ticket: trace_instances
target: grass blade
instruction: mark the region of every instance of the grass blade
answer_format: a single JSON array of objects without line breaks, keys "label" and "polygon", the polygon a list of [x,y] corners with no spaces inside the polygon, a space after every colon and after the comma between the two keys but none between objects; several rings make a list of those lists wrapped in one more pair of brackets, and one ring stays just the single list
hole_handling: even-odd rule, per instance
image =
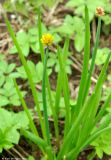
[{"label": "grass blade", "polygon": [[83,103],[83,105],[86,98],[87,97],[91,82],[91,78],[94,68],[96,56],[99,43],[100,34],[101,26],[101,19],[99,16],[98,22],[98,26],[97,30],[96,39],[94,47],[92,54],[92,59],[89,71],[88,75],[87,80],[86,86],[84,94]]},{"label": "grass blade", "polygon": [[47,143],[41,138],[36,136],[32,133],[28,131],[22,129],[21,132],[22,136],[23,135],[30,140],[36,144],[38,145],[36,146],[39,146],[45,149],[46,146],[47,148]]},{"label": "grass blade", "polygon": [[103,67],[102,68],[102,69],[97,82],[95,88],[94,92],[96,93],[102,86],[106,76],[106,73],[109,62],[111,55],[111,53],[109,53]]},{"label": "grass blade", "polygon": [[111,94],[110,94],[107,99],[106,101],[101,108],[101,109],[97,115],[95,120],[95,124],[100,120],[106,110],[106,107],[107,109],[110,104],[111,100]]},{"label": "grass blade", "polygon": [[50,145],[51,145],[50,138],[49,124],[48,119],[47,107],[46,94],[46,73],[47,65],[48,53],[48,49],[46,49],[46,51],[44,59],[43,72],[42,87],[42,92],[43,106],[44,112],[45,126],[47,139],[47,143]]},{"label": "grass blade", "polygon": [[61,77],[62,81],[62,84],[63,82],[62,87],[63,87],[64,99],[66,111],[65,120],[65,128],[64,135],[65,137],[68,131],[69,131],[71,118],[70,101],[69,103],[70,96],[69,95],[68,81],[67,76],[65,70],[65,65],[63,64],[63,60],[64,60],[60,53],[60,49],[58,47],[58,56],[60,67],[62,79]]},{"label": "grass blade", "polygon": [[[71,150],[66,156],[65,155],[66,159],[74,160],[73,159],[75,160],[75,158],[76,157],[77,157],[77,155],[81,152],[83,148],[87,147],[91,142],[100,136],[100,134],[101,134],[111,129],[111,126],[107,127],[97,132],[88,139],[86,141],[79,149],[78,147],[76,151],[74,150],[76,149]],[[78,154],[75,156],[75,152]]]},{"label": "grass blade", "polygon": [[[46,70],[46,82],[47,88],[49,99],[49,101],[52,113],[54,120],[55,135],[58,142],[59,142],[59,130],[57,120],[57,115],[55,109],[53,105],[53,102],[52,97],[50,84],[47,72]],[[39,41],[40,50],[42,62],[44,62],[44,50],[43,46],[41,42],[42,33],[41,18],[40,7],[38,10],[38,27]]]},{"label": "grass blade", "polygon": [[84,55],[83,66],[81,78],[79,91],[78,96],[77,103],[75,111],[75,116],[77,117],[78,114],[81,108],[83,98],[84,94],[87,81],[88,69],[89,62],[90,48],[90,29],[89,18],[88,9],[85,5],[85,40]]},{"label": "grass blade", "polygon": [[18,95],[22,104],[22,106],[29,120],[30,126],[31,129],[33,133],[37,136],[38,136],[38,133],[37,128],[36,128],[31,115],[30,114],[29,110],[23,98],[19,88],[16,82],[16,80],[14,80],[14,84]]},{"label": "grass blade", "polygon": [[28,78],[29,83],[31,88],[34,100],[34,101],[36,105],[37,110],[40,121],[41,129],[42,129],[42,133],[45,139],[44,124],[41,113],[39,104],[38,99],[37,92],[34,85],[31,75],[31,72],[29,68],[23,55],[22,51],[18,42],[15,36],[15,34],[13,30],[9,21],[8,20],[7,16],[4,16],[7,27],[8,30],[15,45],[18,51],[19,56],[23,65]]},{"label": "grass blade", "polygon": [[41,16],[40,7],[38,10],[38,31],[39,41],[40,51],[42,62],[44,61],[44,50],[43,46],[41,42],[42,32],[41,20]]},{"label": "grass blade", "polygon": [[84,103],[84,106],[81,110],[81,111],[78,116],[76,120],[75,121],[75,122],[72,126],[64,140],[63,144],[58,155],[57,160],[61,160],[61,159],[66,152],[69,148],[70,144],[71,146],[72,141],[74,138],[75,132],[78,127],[81,123],[82,118],[84,118],[85,113],[89,107],[89,106],[92,102],[93,100],[94,94],[90,97],[89,98],[86,103],[85,105]]}]

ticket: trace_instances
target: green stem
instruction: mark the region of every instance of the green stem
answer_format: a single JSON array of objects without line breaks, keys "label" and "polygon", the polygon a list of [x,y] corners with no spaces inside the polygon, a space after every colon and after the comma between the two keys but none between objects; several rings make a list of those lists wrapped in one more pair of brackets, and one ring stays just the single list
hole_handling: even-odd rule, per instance
[{"label": "green stem", "polygon": [[51,144],[50,139],[49,123],[48,120],[47,105],[46,98],[46,73],[47,65],[48,53],[48,49],[47,47],[44,59],[43,75],[42,86],[42,92],[43,106],[44,111],[45,125],[46,130],[47,142],[49,144]]},{"label": "green stem", "polygon": [[[111,126],[109,126],[104,128],[100,130],[99,130],[94,134],[87,138],[87,140],[80,146],[76,149],[72,149],[67,155],[66,158],[72,160],[71,158],[76,155],[77,156],[84,148],[88,147],[89,143],[90,145],[92,141],[94,141],[97,137],[98,139],[98,135],[99,136],[103,133],[111,129]],[[110,120],[111,120],[111,119],[110,118]]]},{"label": "green stem", "polygon": [[111,92],[106,101],[101,108],[101,109],[97,115],[95,119],[95,124],[99,121],[100,121],[101,118],[104,114],[106,110],[106,107],[107,109],[110,105],[111,101]]},{"label": "green stem", "polygon": [[62,57],[59,50],[60,50],[58,47],[58,56],[60,67],[61,72],[60,72],[62,79],[63,83],[62,86],[63,84],[62,88],[63,86],[64,99],[66,112],[65,119],[65,125],[64,136],[66,136],[69,130],[70,126],[71,114],[70,109],[70,105],[69,101],[70,97],[69,99],[69,93],[68,80],[67,75],[65,71],[65,66],[63,61],[63,59],[64,61],[63,56]]},{"label": "green stem", "polygon": [[100,34],[101,26],[101,18],[99,17],[98,21],[98,25],[97,30],[96,39],[94,47],[92,54],[92,59],[89,71],[87,79],[87,82],[84,94],[83,100],[83,104],[84,104],[86,97],[87,97],[91,82],[91,78],[94,68],[96,56],[97,55],[97,51],[99,43]]},{"label": "green stem", "polygon": [[46,71],[46,81],[48,93],[50,106],[51,108],[52,113],[54,121],[54,124],[55,134],[57,141],[58,146],[59,144],[59,133],[58,120],[58,116],[57,116],[55,108],[54,109],[52,98],[50,86],[48,76]]},{"label": "green stem", "polygon": [[91,104],[92,100],[91,96],[88,101],[81,110],[81,111],[78,116],[76,120],[75,121],[75,122],[72,126],[68,133],[64,139],[63,143],[57,157],[57,160],[61,160],[62,158],[68,150],[71,145],[76,133],[76,129],[78,131],[77,129],[78,127],[81,123],[82,118],[84,118],[85,113],[89,107],[89,104]]},{"label": "green stem", "polygon": [[36,136],[32,133],[23,129],[21,129],[21,134],[25,136],[25,137],[29,139],[37,145],[43,147],[43,148],[47,147],[47,143],[41,138]]},{"label": "green stem", "polygon": [[32,91],[32,96],[33,94],[34,101],[36,105],[36,107],[40,121],[40,123],[42,131],[43,136],[45,139],[44,130],[44,124],[41,113],[39,104],[38,99],[37,91],[36,90],[32,79],[31,72],[28,66],[25,58],[24,58],[22,50],[17,40],[14,32],[8,19],[6,15],[4,15],[4,17],[7,27],[8,30],[15,45],[18,51],[19,56],[23,65],[28,78],[29,83]]},{"label": "green stem", "polygon": [[75,111],[73,118],[73,122],[75,117],[77,118],[77,116],[79,113],[82,106],[82,102],[85,91],[85,87],[88,87],[86,86],[87,82],[88,68],[89,64],[90,48],[90,27],[89,18],[88,9],[85,5],[85,38],[84,53],[83,66],[81,78],[79,90],[78,96],[77,103]]},{"label": "green stem", "polygon": [[30,127],[33,133],[37,136],[38,136],[38,133],[37,128],[36,128],[31,115],[27,106],[23,98],[20,90],[17,84],[15,78],[14,80],[14,84],[18,95],[22,104],[22,106],[29,120]]},{"label": "green stem", "polygon": [[[55,109],[53,105],[53,102],[52,97],[50,84],[47,72],[46,70],[46,82],[49,99],[49,101],[50,105],[54,120],[55,135],[56,137],[58,143],[59,141],[59,130],[57,120],[57,115]],[[43,46],[41,42],[42,33],[41,18],[40,7],[38,10],[38,28],[39,42],[40,49],[41,59],[43,63],[44,61],[44,50]]]},{"label": "green stem", "polygon": [[42,32],[41,20],[41,16],[40,7],[38,10],[38,29],[39,43],[40,51],[42,62],[44,61],[44,50],[43,46],[41,42]]}]

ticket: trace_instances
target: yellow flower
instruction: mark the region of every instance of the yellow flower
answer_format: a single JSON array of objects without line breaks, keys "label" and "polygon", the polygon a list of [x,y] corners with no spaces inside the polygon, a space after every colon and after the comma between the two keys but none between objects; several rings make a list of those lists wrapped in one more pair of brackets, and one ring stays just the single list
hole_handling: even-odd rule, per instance
[{"label": "yellow flower", "polygon": [[54,39],[52,35],[48,33],[47,33],[43,35],[42,36],[41,41],[43,45],[48,46],[52,44]]},{"label": "yellow flower", "polygon": [[105,14],[104,9],[101,7],[97,7],[96,10],[96,15],[99,16],[104,16]]}]

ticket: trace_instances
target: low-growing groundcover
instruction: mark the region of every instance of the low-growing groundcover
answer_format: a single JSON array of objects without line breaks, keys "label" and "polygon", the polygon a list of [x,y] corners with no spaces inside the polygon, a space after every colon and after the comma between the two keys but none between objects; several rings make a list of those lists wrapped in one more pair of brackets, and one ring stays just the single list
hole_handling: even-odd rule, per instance
[{"label": "low-growing groundcover", "polygon": [[[16,48],[23,66],[22,70],[25,74],[25,80],[29,79],[28,80],[29,85],[32,92],[33,97],[37,114],[36,114],[41,130],[36,126],[33,120],[33,116],[30,111],[23,97],[23,95],[18,86],[16,81],[13,76],[13,82],[16,89],[17,94],[24,110],[24,112],[16,113],[16,114],[5,110],[4,108],[0,110],[1,117],[1,121],[0,132],[2,138],[0,138],[0,151],[5,150],[10,148],[19,141],[20,135],[24,136],[28,142],[36,144],[39,148],[41,152],[41,159],[50,160],[74,160],[78,159],[80,153],[90,146],[93,146],[92,149],[95,149],[94,154],[89,155],[89,159],[93,158],[97,154],[99,158],[102,158],[104,153],[111,155],[110,148],[110,137],[107,141],[106,139],[110,136],[111,126],[111,112],[107,110],[110,105],[111,99],[111,92],[100,108],[100,103],[102,91],[102,87],[105,80],[107,68],[110,60],[111,54],[109,51],[100,73],[96,84],[92,93],[89,95],[89,91],[91,84],[91,77],[94,70],[95,63],[96,59],[97,50],[99,43],[101,24],[101,18],[104,14],[104,10],[99,6],[96,10],[96,14],[98,17],[98,24],[95,44],[93,48],[91,61],[89,64],[90,58],[90,28],[89,15],[87,6],[85,6],[85,25],[84,48],[84,54],[83,65],[77,100],[74,104],[70,104],[70,93],[67,73],[66,68],[68,57],[69,51],[69,38],[66,38],[63,49],[58,46],[56,51],[57,59],[59,64],[59,68],[57,76],[57,81],[54,99],[52,96],[52,92],[49,79],[49,75],[47,67],[47,61],[48,61],[50,45],[53,43],[53,37],[50,33],[42,35],[40,15],[40,11],[39,10],[38,20],[39,46],[41,54],[42,66],[43,67],[41,73],[43,77],[39,79],[42,80],[42,112],[40,107],[41,103],[38,98],[38,95],[35,84],[38,82],[35,75],[36,73],[33,76],[31,67],[29,67],[34,65],[26,61],[21,45],[19,44],[14,32],[5,14],[4,15],[5,20],[8,30]],[[63,120],[64,124],[62,134],[59,126],[60,120],[60,103],[61,99],[64,99],[64,113]],[[50,107],[54,127],[53,131],[54,135],[52,133],[50,127],[48,109]],[[108,137],[104,137],[107,133]],[[14,141],[12,137],[16,137]],[[39,157],[35,157],[36,160]],[[55,140],[55,143],[52,142]]]}]

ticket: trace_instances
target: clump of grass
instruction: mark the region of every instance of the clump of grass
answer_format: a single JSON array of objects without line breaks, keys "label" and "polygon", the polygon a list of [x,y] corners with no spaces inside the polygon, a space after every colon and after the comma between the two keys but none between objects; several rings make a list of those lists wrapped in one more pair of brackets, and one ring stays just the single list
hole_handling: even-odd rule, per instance
[{"label": "clump of grass", "polygon": [[[22,63],[26,72],[34,100],[37,110],[37,117],[38,115],[42,133],[42,138],[39,134],[38,130],[35,125],[31,116],[27,105],[23,98],[20,90],[15,80],[14,81],[15,86],[18,94],[20,98],[23,108],[26,113],[30,123],[30,131],[26,130],[21,130],[21,134],[22,134],[29,139],[34,143],[37,144],[46,159],[51,160],[59,160],[63,159],[76,160],[80,152],[85,149],[88,145],[102,133],[110,129],[111,129],[111,126],[108,125],[111,119],[111,113],[109,113],[107,117],[102,124],[100,123],[106,108],[109,105],[111,97],[111,93],[106,101],[98,112],[99,105],[101,96],[102,86],[104,82],[106,76],[106,72],[111,54],[108,54],[107,58],[103,66],[100,74],[94,89],[91,95],[89,97],[89,91],[91,83],[91,77],[94,70],[95,61],[97,50],[99,44],[101,24],[101,18],[100,9],[98,12],[98,24],[95,44],[94,45],[91,64],[89,66],[90,48],[90,27],[88,9],[85,5],[85,38],[84,53],[83,66],[78,96],[76,105],[74,107],[76,108],[71,109],[70,102],[69,103],[70,97],[70,93],[67,75],[65,71],[65,67],[68,54],[69,41],[67,37],[62,51],[58,46],[57,51],[58,59],[60,67],[60,70],[58,74],[57,81],[55,101],[53,104],[52,97],[51,88],[48,77],[47,72],[47,66],[48,52],[49,44],[51,44],[53,39],[51,35],[49,34],[42,36],[41,24],[40,15],[40,10],[38,18],[39,42],[41,54],[41,58],[43,63],[44,68],[42,84],[42,93],[44,114],[42,114],[40,110],[40,106],[37,95],[37,91],[35,88],[31,75],[30,69],[27,65],[26,60],[23,55],[22,50],[20,47],[10,23],[5,15],[5,21],[9,32],[16,47],[18,51],[19,56]],[[61,140],[62,145],[60,147],[60,141],[59,124],[58,126],[59,118],[59,112],[60,100],[63,92],[64,97],[65,107],[65,113],[66,111],[64,122],[65,120],[64,135],[62,141]],[[47,107],[51,107],[54,122],[55,134],[58,149],[57,153],[54,149],[51,143],[51,138],[50,136],[51,132],[49,129],[49,124],[47,111]],[[50,106],[47,106],[46,96],[49,96]],[[42,43],[46,45],[46,50],[42,44]],[[46,95],[46,88],[48,91],[48,95]],[[100,127],[96,128],[96,126],[98,123]]]}]

